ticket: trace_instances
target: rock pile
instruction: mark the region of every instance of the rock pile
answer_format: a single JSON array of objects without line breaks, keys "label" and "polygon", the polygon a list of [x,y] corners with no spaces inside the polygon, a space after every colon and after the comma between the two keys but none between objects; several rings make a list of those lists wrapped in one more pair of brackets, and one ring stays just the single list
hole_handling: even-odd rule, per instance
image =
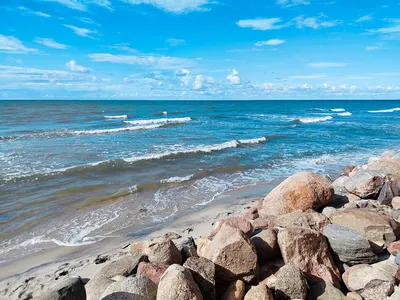
[{"label": "rock pile", "polygon": [[207,237],[200,237],[196,242],[191,238],[177,243],[173,233],[148,242],[135,243],[130,246],[130,255],[107,265],[85,285],[80,278],[69,279],[51,288],[39,299],[140,300],[228,300],[319,299],[323,300],[358,299],[371,300],[400,299],[400,229],[399,225],[400,191],[400,162],[394,153],[385,153],[381,159],[372,160],[366,165],[346,168],[344,174],[332,183],[320,175],[302,172],[289,177],[268,194],[263,201],[256,202],[243,216],[236,216],[222,220],[216,230]]}]

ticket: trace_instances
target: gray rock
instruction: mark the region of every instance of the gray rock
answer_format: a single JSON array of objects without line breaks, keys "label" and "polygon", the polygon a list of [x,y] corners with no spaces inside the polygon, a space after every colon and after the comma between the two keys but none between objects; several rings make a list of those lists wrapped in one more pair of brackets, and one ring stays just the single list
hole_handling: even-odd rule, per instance
[{"label": "gray rock", "polygon": [[198,285],[201,291],[203,298],[206,299],[212,300],[216,299],[215,280],[215,266],[213,262],[207,259],[202,257],[198,258],[194,257],[189,257],[183,266],[191,271],[195,281]]},{"label": "gray rock", "polygon": [[251,238],[251,241],[255,248],[258,256],[258,260],[262,262],[263,261],[270,260],[279,256],[280,256],[280,252],[279,247],[277,240],[277,229],[268,229],[262,231]]},{"label": "gray rock", "polygon": [[377,200],[382,204],[387,206],[391,205],[392,199],[395,197],[400,195],[400,181],[398,180],[390,180],[392,181],[385,182],[380,192]]},{"label": "gray rock", "polygon": [[336,208],[329,206],[327,207],[326,207],[322,210],[322,214],[328,218],[335,212],[336,212]]},{"label": "gray rock", "polygon": [[338,195],[344,196],[348,192],[345,187],[345,182],[351,178],[347,176],[342,176],[338,178],[332,183],[332,185],[334,189],[335,194]]},{"label": "gray rock", "polygon": [[40,297],[41,300],[86,300],[86,293],[84,284],[80,276],[75,278],[70,278],[63,281],[50,288],[49,290],[43,293]]},{"label": "gray rock", "polygon": [[307,292],[307,282],[303,276],[303,275],[299,268],[293,265],[287,264],[279,270],[276,280],[275,287],[276,299],[305,299]]},{"label": "gray rock", "polygon": [[331,247],[333,251],[338,257],[340,261],[349,265],[364,264],[368,264],[373,263],[378,261],[378,257],[374,254],[368,241],[362,234],[356,231],[346,227],[334,224],[329,224],[331,225],[326,226],[323,233],[328,240]]},{"label": "gray rock", "polygon": [[150,280],[145,277],[130,277],[123,281],[117,282],[110,284],[102,295],[100,300],[155,300],[157,292],[157,285]]},{"label": "gray rock", "polygon": [[112,279],[104,277],[99,277],[97,278],[95,277],[89,281],[85,286],[87,295],[87,300],[99,300],[101,296],[106,289],[110,285],[115,282]]},{"label": "gray rock", "polygon": [[252,286],[249,290],[245,295],[244,300],[273,300],[274,298],[271,291],[270,290],[267,286],[263,284],[260,284],[256,286]]},{"label": "gray rock", "polygon": [[364,199],[376,199],[385,181],[385,175],[379,172],[371,171],[359,170],[355,175],[351,177],[346,181],[344,185],[347,191]]},{"label": "gray rock", "polygon": [[321,282],[311,287],[311,288],[307,295],[307,300],[316,300],[314,299],[323,300],[338,300],[345,296],[340,290],[333,286],[333,284],[329,282]]},{"label": "gray rock", "polygon": [[398,251],[396,255],[396,256],[395,260],[396,264],[400,266],[400,251]]},{"label": "gray rock", "polygon": [[189,236],[189,237],[181,239],[175,242],[175,244],[177,248],[181,253],[182,258],[182,262],[184,262],[190,257],[198,257],[197,252],[196,245],[194,240],[193,237]]}]

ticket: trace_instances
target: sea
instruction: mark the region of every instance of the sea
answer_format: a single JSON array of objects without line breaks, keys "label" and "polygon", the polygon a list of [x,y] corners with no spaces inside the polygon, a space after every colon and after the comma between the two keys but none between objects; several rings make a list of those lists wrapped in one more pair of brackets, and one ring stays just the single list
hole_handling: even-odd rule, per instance
[{"label": "sea", "polygon": [[400,101],[322,101],[0,101],[0,262],[8,262],[44,250],[62,246],[74,247],[96,243],[114,235],[137,236],[161,228],[179,217],[223,201],[227,203],[246,198],[261,198],[275,185],[291,174],[300,171],[313,171],[334,179],[346,165],[363,163],[387,150],[400,151]]}]

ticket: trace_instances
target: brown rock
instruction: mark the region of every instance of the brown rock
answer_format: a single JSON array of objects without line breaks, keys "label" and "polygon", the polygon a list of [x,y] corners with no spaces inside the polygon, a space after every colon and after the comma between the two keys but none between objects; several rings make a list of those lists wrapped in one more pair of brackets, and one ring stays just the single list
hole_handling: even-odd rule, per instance
[{"label": "brown rock", "polygon": [[390,243],[387,249],[390,254],[395,255],[400,251],[400,241],[398,241]]},{"label": "brown rock", "polygon": [[177,264],[181,264],[182,260],[181,254],[173,242],[169,239],[161,239],[148,243],[144,249],[144,253],[147,255],[150,262],[155,263],[168,265]]},{"label": "brown rock", "polygon": [[368,164],[367,169],[384,173],[387,175],[392,175],[397,178],[400,178],[400,161],[391,159],[383,158]]},{"label": "brown rock", "polygon": [[157,295],[157,300],[203,300],[200,290],[193,278],[191,272],[187,269],[179,265],[175,264],[170,266],[161,278],[158,286]]},{"label": "brown rock", "polygon": [[276,259],[260,263],[257,276],[258,281],[262,281],[271,276],[272,275],[276,275],[280,268],[282,268],[285,264],[283,260],[284,259],[278,258],[280,259]]},{"label": "brown rock", "polygon": [[317,283],[323,281],[327,281],[333,283],[336,287],[340,287],[340,273],[334,263],[324,236],[319,232],[299,227],[288,227],[278,233],[278,241],[285,264],[291,264],[298,267],[309,281],[313,283]]},{"label": "brown rock", "polygon": [[343,170],[343,175],[346,176],[347,176],[354,170],[355,166],[347,166],[349,167],[345,167]]},{"label": "brown rock", "polygon": [[391,243],[396,240],[396,231],[399,229],[391,227],[394,226],[399,227],[394,223],[390,223],[384,216],[376,212],[366,209],[343,209],[345,210],[340,210],[331,215],[331,220],[333,224],[335,224],[350,228],[363,234],[371,242],[375,253],[379,253]]},{"label": "brown rock", "polygon": [[236,279],[241,279],[245,281],[250,281],[255,277],[257,266],[257,256],[256,251],[251,242],[240,229],[232,227],[227,224],[223,224],[221,228],[215,236],[212,241],[202,242],[199,241],[198,253],[200,257],[204,257],[212,261],[216,266],[216,281],[226,282],[230,282]]},{"label": "brown rock", "polygon": [[253,227],[251,223],[246,219],[242,217],[233,217],[221,220],[218,226],[215,230],[208,238],[212,240],[214,237],[219,231],[223,225],[223,224],[227,224],[231,227],[237,228],[241,230],[246,236],[250,237],[250,236],[253,232]]},{"label": "brown rock", "polygon": [[197,283],[201,291],[203,298],[206,299],[212,300],[216,299],[215,282],[215,267],[214,263],[207,259],[202,257],[199,258],[191,257],[185,262],[184,267],[190,270],[196,283]]},{"label": "brown rock", "polygon": [[247,220],[254,220],[258,218],[259,218],[258,208],[254,206],[247,210],[248,211],[244,214],[243,218]]},{"label": "brown rock", "polygon": [[327,217],[320,213],[316,212],[312,210],[308,210],[304,212],[300,211],[296,211],[286,214],[278,216],[275,222],[275,226],[286,227],[297,226],[314,230],[321,232],[327,225],[331,223]]},{"label": "brown rock", "polygon": [[264,213],[271,215],[279,215],[288,213],[297,210],[305,211],[309,209],[313,209],[316,210],[330,203],[334,194],[332,185],[323,177],[313,173],[301,172],[291,176],[284,181],[269,193],[265,198],[263,204]]},{"label": "brown rock", "polygon": [[360,170],[353,176],[348,179],[344,184],[345,189],[352,194],[356,195],[363,199],[376,199],[386,179],[385,175],[379,172],[373,171]]},{"label": "brown rock", "polygon": [[277,230],[273,229],[264,230],[251,238],[251,241],[255,248],[258,256],[258,260],[262,262],[263,261],[270,260],[275,258],[279,256],[280,254],[279,246],[277,240]]},{"label": "brown rock", "polygon": [[259,218],[253,221],[252,222],[253,227],[254,231],[260,230],[260,229],[264,230],[275,227],[274,226],[274,222],[275,218],[270,218],[273,216],[270,216],[266,218]]},{"label": "brown rock", "polygon": [[279,270],[276,280],[275,285],[275,291],[277,299],[305,299],[307,292],[307,282],[303,276],[301,270],[297,267],[291,264],[287,264]]},{"label": "brown rock", "polygon": [[239,280],[235,280],[230,284],[228,288],[223,295],[221,299],[222,300],[243,300],[245,293],[245,284],[243,281]]},{"label": "brown rock", "polygon": [[263,284],[260,284],[256,286],[252,286],[246,294],[244,298],[244,300],[274,300],[274,298],[270,290],[267,286]]},{"label": "brown rock", "polygon": [[158,285],[159,282],[162,275],[164,274],[168,267],[168,265],[150,263],[142,262],[138,265],[137,276],[141,276],[145,277],[149,279],[154,283]]}]

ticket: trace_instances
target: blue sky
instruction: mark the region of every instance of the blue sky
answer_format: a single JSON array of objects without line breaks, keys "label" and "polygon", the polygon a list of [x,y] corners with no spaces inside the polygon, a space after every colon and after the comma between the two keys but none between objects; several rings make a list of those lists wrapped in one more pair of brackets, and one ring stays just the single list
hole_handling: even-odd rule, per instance
[{"label": "blue sky", "polygon": [[0,99],[396,99],[400,98],[400,0],[372,0],[360,1],[338,0],[121,0],[2,0],[0,6]]}]

